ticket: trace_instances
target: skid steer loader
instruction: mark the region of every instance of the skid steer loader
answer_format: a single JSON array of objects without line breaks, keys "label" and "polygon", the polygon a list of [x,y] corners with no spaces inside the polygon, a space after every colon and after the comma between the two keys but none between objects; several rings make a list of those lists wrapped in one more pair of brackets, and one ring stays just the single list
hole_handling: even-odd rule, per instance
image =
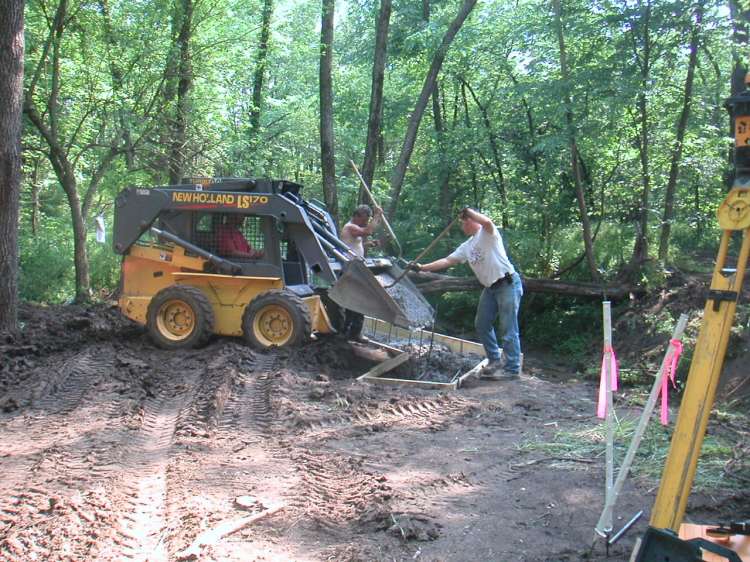
[{"label": "skid steer loader", "polygon": [[[343,309],[348,309],[404,327],[420,327],[432,322],[434,311],[408,279],[386,289],[403,271],[389,259],[363,259],[357,256],[339,239],[333,220],[323,204],[301,197],[302,185],[283,180],[239,179],[197,179],[180,185],[149,188],[127,188],[115,200],[113,245],[116,253],[123,255],[119,306],[124,315],[146,326],[155,344],[167,349],[188,348],[204,344],[212,334],[243,337],[256,348],[297,345],[315,333],[332,333],[341,327]],[[242,234],[254,251],[243,258],[222,255],[221,232],[228,222],[239,223]],[[243,221],[231,220],[232,215],[242,215]]]}]

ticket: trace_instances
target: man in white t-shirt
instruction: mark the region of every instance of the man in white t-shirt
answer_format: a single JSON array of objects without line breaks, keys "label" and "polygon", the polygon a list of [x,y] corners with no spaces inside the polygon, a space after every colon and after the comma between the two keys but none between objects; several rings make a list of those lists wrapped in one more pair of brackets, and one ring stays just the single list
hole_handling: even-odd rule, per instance
[{"label": "man in white t-shirt", "polygon": [[[382,209],[376,206],[374,211],[367,205],[359,205],[354,211],[350,220],[341,230],[341,239],[358,257],[365,257],[365,249],[373,246],[377,243],[368,240],[382,219]],[[367,340],[361,335],[364,323],[364,315],[350,310],[346,310],[344,322],[344,333],[351,339],[358,341]]]},{"label": "man in white t-shirt", "polygon": [[[424,265],[417,264],[414,268],[419,271],[439,271],[460,263],[468,263],[483,288],[476,312],[475,326],[480,340],[484,347],[489,362],[482,372],[483,378],[498,379],[513,379],[518,377],[520,372],[520,341],[518,325],[518,311],[523,290],[521,279],[508,257],[498,230],[489,217],[471,208],[464,208],[459,215],[463,232],[470,237],[448,256]],[[500,327],[499,331],[505,360],[503,367],[500,363],[500,350],[494,326],[495,319],[499,319]]]}]

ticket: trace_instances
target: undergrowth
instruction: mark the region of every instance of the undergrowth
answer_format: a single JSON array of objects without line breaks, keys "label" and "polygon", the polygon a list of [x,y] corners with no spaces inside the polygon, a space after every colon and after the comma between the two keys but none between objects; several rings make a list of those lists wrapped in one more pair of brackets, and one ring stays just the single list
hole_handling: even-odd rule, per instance
[{"label": "undergrowth", "polygon": [[[737,491],[745,489],[750,479],[750,459],[737,457],[737,443],[731,436],[708,433],[704,440],[693,486],[694,490],[710,491],[720,489]],[[518,445],[519,451],[534,452],[557,459],[552,465],[567,469],[580,467],[576,460],[604,462],[607,432],[606,424],[602,422],[588,428],[572,431],[563,430],[556,433],[552,441],[527,441]],[[674,424],[665,427],[654,421],[647,428],[634,459],[629,476],[638,480],[648,488],[658,485],[668,452]],[[624,459],[637,426],[637,420],[622,419],[615,416],[614,441],[614,462],[616,474]],[[747,424],[750,419],[745,415],[743,423]]]}]

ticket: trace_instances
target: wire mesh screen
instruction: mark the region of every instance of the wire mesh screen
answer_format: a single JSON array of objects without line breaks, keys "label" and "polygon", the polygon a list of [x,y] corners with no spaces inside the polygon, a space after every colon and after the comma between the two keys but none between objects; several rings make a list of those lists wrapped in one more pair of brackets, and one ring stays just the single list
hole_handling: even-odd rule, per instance
[{"label": "wire mesh screen", "polygon": [[218,256],[237,259],[260,259],[265,255],[266,244],[261,217],[213,213],[200,215],[195,222],[195,230],[194,239],[196,245]]},{"label": "wire mesh screen", "polygon": [[255,250],[265,250],[265,237],[262,228],[262,217],[245,217],[245,219],[241,229],[241,232],[245,238]]}]

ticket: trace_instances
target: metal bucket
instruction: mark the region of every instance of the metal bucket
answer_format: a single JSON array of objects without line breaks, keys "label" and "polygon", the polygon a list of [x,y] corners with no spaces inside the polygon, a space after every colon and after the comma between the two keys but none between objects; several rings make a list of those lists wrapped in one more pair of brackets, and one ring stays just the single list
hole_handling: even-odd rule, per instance
[{"label": "metal bucket", "polygon": [[404,328],[419,328],[431,324],[434,318],[434,310],[412,282],[404,276],[395,286],[394,281],[403,273],[402,269],[387,260],[352,260],[343,265],[343,272],[340,278],[328,291],[329,297],[341,307],[369,316],[374,317]]}]

